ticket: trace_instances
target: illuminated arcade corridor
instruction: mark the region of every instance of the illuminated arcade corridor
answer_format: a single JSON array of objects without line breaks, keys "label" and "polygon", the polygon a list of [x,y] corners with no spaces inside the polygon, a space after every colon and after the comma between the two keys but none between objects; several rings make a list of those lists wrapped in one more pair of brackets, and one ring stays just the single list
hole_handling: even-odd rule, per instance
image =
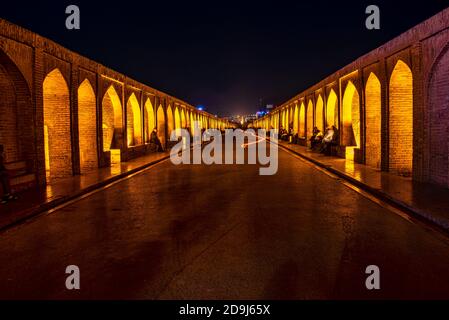
[{"label": "illuminated arcade corridor", "polygon": [[[4,148],[5,198],[0,217],[0,298],[75,299],[139,298],[180,299],[240,299],[449,298],[449,273],[449,210],[449,108],[449,8],[438,14],[320,80],[246,125],[250,128],[262,128],[269,132],[281,132],[278,171],[273,175],[259,175],[259,165],[174,165],[168,159],[171,146],[188,141],[181,133],[199,134],[210,128],[219,131],[247,124],[232,122],[71,51],[52,41],[0,18],[0,143]],[[365,287],[366,269],[370,264],[380,266],[382,290],[370,291]],[[82,290],[65,290],[66,268],[71,264],[80,268]],[[329,132],[336,133],[325,152],[312,148],[312,140]],[[20,196],[14,200],[7,189]]]}]

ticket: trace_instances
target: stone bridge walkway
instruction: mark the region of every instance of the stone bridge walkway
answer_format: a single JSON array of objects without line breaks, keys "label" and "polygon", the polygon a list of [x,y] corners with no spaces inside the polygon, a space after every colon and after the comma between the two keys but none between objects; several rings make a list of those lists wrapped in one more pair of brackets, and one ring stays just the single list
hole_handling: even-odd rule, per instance
[{"label": "stone bridge walkway", "polygon": [[355,163],[352,161],[332,156],[328,156],[312,151],[306,147],[281,141],[279,141],[280,146],[287,149],[304,158],[340,177],[349,181],[362,189],[406,211],[411,215],[419,219],[423,220],[440,229],[449,232],[449,189],[443,188],[433,184],[416,182],[409,178],[399,176],[378,170],[365,165]]}]

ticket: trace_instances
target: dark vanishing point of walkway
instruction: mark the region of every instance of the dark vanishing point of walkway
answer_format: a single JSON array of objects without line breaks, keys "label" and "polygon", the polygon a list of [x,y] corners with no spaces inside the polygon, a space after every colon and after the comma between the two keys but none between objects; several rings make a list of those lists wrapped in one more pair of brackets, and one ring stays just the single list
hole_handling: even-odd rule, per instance
[{"label": "dark vanishing point of walkway", "polygon": [[[441,234],[396,214],[366,198],[325,173],[287,153],[279,150],[279,172],[272,176],[259,176],[259,167],[255,165],[174,165],[166,161],[144,172],[49,214],[40,216],[29,222],[10,229],[0,235],[0,298],[78,299],[289,299],[390,298],[449,298],[449,241]],[[78,265],[81,273],[81,289],[69,291],[65,286],[67,265]],[[365,286],[367,265],[377,265],[380,269],[381,290],[367,290]]]}]

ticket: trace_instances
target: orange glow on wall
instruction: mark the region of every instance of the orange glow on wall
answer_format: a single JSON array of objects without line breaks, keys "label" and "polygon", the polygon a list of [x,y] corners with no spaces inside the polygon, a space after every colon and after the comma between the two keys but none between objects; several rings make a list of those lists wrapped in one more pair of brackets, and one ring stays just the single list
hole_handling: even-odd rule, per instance
[{"label": "orange glow on wall", "polygon": [[127,105],[127,140],[128,146],[134,146],[142,144],[142,133],[141,110],[139,104],[136,97],[134,93],[132,93],[128,100]]},{"label": "orange glow on wall", "polygon": [[299,118],[299,114],[298,105],[296,104],[294,109],[293,124],[293,131],[295,134],[298,133],[298,128],[299,128],[298,124]]},{"label": "orange glow on wall", "polygon": [[179,136],[181,135],[181,130],[180,132],[181,126],[181,118],[178,107],[175,107],[175,117],[174,115],[175,125],[176,135]]},{"label": "orange glow on wall", "polygon": [[47,173],[47,178],[57,178],[70,176],[73,174],[72,169],[71,129],[69,124],[71,123],[70,102],[69,90],[66,82],[59,69],[55,69],[47,75],[43,83],[44,127],[47,126],[47,132],[44,131],[48,138],[47,142],[46,159],[48,166],[46,169]]},{"label": "orange glow on wall", "polygon": [[164,146],[165,143],[165,135],[166,127],[164,111],[162,106],[161,104],[158,108],[157,113],[157,135],[159,139]]},{"label": "orange glow on wall", "polygon": [[174,118],[173,112],[171,107],[170,104],[167,108],[167,124],[168,134],[168,138],[170,138],[171,132],[175,129]]},{"label": "orange glow on wall", "polygon": [[103,143],[103,150],[108,151],[112,148],[116,149],[120,149],[122,142],[123,131],[122,111],[122,107],[119,96],[113,86],[111,85],[106,92],[103,98],[102,103],[102,121]]},{"label": "orange glow on wall", "polygon": [[307,108],[307,138],[311,137],[313,133],[314,124],[313,105],[313,104],[311,100],[309,100]]},{"label": "orange glow on wall", "polygon": [[334,90],[332,89],[331,88],[328,98],[326,108],[326,120],[327,126],[331,126],[333,125],[337,127],[338,127],[338,118],[337,120],[338,114],[338,105],[337,96]]},{"label": "orange glow on wall", "polygon": [[366,150],[366,164],[379,169],[381,165],[381,85],[379,80],[374,73],[370,73],[365,88],[365,103],[366,117],[365,121],[366,131],[366,142],[365,146]]},{"label": "orange glow on wall", "polygon": [[195,121],[193,113],[190,113],[190,124],[191,134],[193,135],[195,132],[194,123]]},{"label": "orange glow on wall", "polygon": [[148,97],[145,103],[144,107],[145,133],[145,138],[146,142],[149,142],[151,133],[155,127],[155,119],[154,110],[151,102],[149,98]]},{"label": "orange glow on wall", "polygon": [[359,95],[357,90],[353,83],[349,81],[346,87],[345,92],[343,96],[343,101],[342,120],[343,124],[342,137],[342,144],[345,146],[355,146],[360,147],[360,108]]},{"label": "orange glow on wall", "polygon": [[305,137],[305,106],[303,102],[301,102],[301,104],[299,108],[299,116],[298,125],[299,133],[299,137]]},{"label": "orange glow on wall", "polygon": [[45,162],[45,167],[47,182],[50,178],[50,154],[49,139],[48,126],[46,125],[44,125],[44,144]]},{"label": "orange glow on wall", "polygon": [[316,124],[314,125],[322,132],[324,132],[323,128],[324,124],[324,104],[321,95],[319,95],[317,100],[316,102],[315,121]]},{"label": "orange glow on wall", "polygon": [[85,79],[78,88],[78,123],[80,163],[80,168],[81,174],[92,170],[98,168],[97,145],[96,103],[96,99],[94,91],[88,79]]},{"label": "orange glow on wall", "polygon": [[186,117],[184,109],[182,109],[181,116],[181,124],[182,128],[186,128],[187,126]]},{"label": "orange glow on wall", "polygon": [[399,59],[392,73],[389,84],[389,165],[390,171],[396,172],[403,175],[409,175],[412,173],[413,159],[413,76],[411,71],[407,64]]}]

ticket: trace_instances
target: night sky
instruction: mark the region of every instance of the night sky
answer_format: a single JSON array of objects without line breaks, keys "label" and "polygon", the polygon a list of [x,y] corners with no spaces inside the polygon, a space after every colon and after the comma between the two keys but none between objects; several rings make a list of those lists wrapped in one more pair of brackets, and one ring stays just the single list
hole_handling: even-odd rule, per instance
[{"label": "night sky", "polygon": [[[0,10],[1,17],[51,39],[70,49],[153,87],[185,100],[194,105],[204,105],[209,112],[223,116],[241,113],[255,113],[261,101],[265,104],[279,104],[364,54],[449,6],[447,1],[423,1],[421,6],[419,2],[403,1],[298,1],[293,2],[271,1],[151,1],[73,1],[37,1],[27,4],[21,1],[3,1]],[[379,5],[381,14],[381,30],[372,31],[365,29],[365,8],[371,4]],[[70,4],[79,5],[81,13],[81,30],[66,30],[65,25],[65,7]]]}]

